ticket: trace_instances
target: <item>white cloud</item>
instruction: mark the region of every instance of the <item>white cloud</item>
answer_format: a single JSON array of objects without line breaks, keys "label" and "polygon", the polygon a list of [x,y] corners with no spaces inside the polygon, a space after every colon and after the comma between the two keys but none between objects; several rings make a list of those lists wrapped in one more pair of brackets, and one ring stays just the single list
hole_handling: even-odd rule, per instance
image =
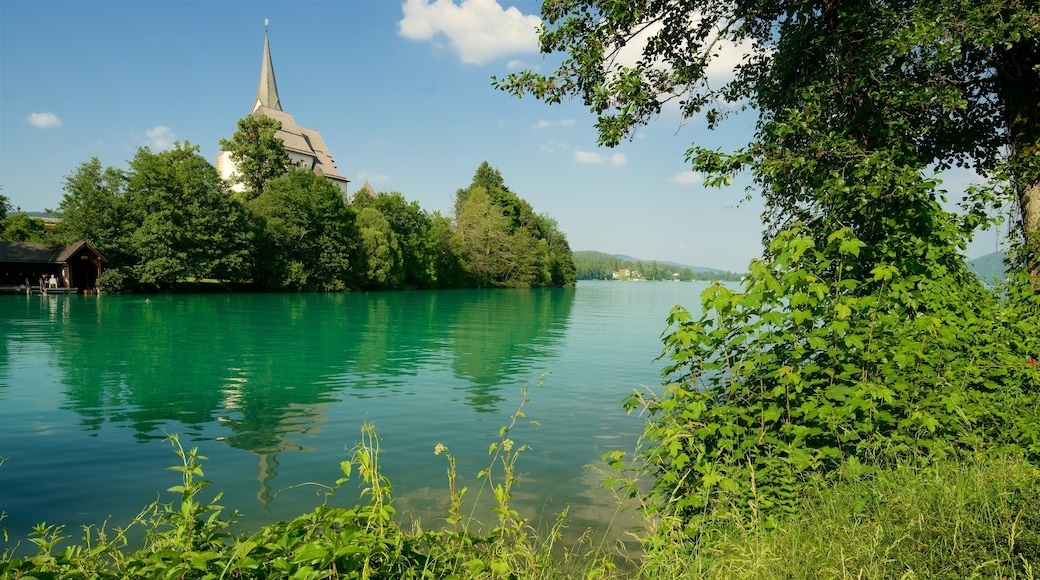
[{"label": "white cloud", "polygon": [[702,181],[702,177],[700,173],[690,171],[675,174],[670,180],[671,183],[682,185],[699,185]]},{"label": "white cloud", "polygon": [[558,121],[540,120],[532,127],[537,130],[546,129],[552,127],[559,127],[572,126],[576,124],[576,121],[572,119],[565,119]]},{"label": "white cloud", "polygon": [[603,164],[603,158],[600,154],[592,152],[588,152],[580,150],[576,150],[574,153],[574,161],[580,164]]},{"label": "white cloud", "polygon": [[61,120],[54,114],[49,112],[45,112],[43,113],[31,113],[27,119],[28,123],[39,128],[53,128],[60,127],[62,124]]},{"label": "white cloud", "polygon": [[[742,42],[737,44],[727,41],[720,41],[715,45],[712,58],[705,73],[710,87],[717,88],[734,78],[734,69],[743,59],[754,50],[751,42]],[[614,63],[621,66],[632,68],[638,63],[650,38],[662,30],[663,24],[656,22],[649,25],[618,50]],[[659,61],[652,64],[651,68],[665,70],[667,66]],[[691,28],[698,17],[692,13],[690,16]]]},{"label": "white cloud", "polygon": [[152,149],[159,150],[169,149],[173,144],[176,138],[172,131],[168,126],[158,125],[146,131],[147,143]]},{"label": "white cloud", "polygon": [[616,166],[623,166],[627,165],[627,159],[625,155],[621,153],[616,153],[611,156],[610,161],[611,165]]},{"label": "white cloud", "polygon": [[459,55],[462,62],[468,64],[483,64],[504,56],[522,53],[537,53],[539,49],[537,34],[537,28],[541,23],[540,17],[523,14],[514,7],[504,8],[495,0],[461,0],[460,5],[451,0],[406,0],[403,6],[403,18],[398,24],[400,36],[419,41],[430,41],[440,34],[446,36],[451,46]]},{"label": "white cloud", "polygon": [[554,139],[551,139],[542,145],[540,148],[541,151],[547,153],[554,153],[559,150],[567,151],[570,147],[565,144]]}]

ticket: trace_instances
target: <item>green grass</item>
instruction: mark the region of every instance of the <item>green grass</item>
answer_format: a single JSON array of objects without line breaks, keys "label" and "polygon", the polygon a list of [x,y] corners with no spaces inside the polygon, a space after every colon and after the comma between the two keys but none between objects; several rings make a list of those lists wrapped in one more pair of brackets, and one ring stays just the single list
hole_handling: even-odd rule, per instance
[{"label": "green grass", "polygon": [[[545,529],[537,530],[509,504],[513,487],[518,484],[514,468],[524,447],[509,440],[509,427],[503,427],[477,494],[490,499],[496,520],[492,529],[474,533],[466,491],[457,483],[449,450],[438,448],[448,461],[449,498],[444,529],[402,526],[393,507],[392,484],[379,472],[380,440],[372,425],[366,425],[351,460],[343,463],[342,486],[352,475],[361,481],[361,504],[348,509],[322,505],[289,521],[276,522],[255,532],[233,532],[235,516],[219,506],[219,496],[203,502],[202,460],[195,450],[183,450],[175,436],[170,440],[181,463],[173,467],[182,481],[169,489],[178,499],[167,504],[153,503],[124,528],[86,527],[80,540],[71,540],[60,526],[41,524],[28,540],[38,548],[35,555],[18,557],[10,547],[0,558],[0,578],[547,578],[762,578],[964,578],[1033,579],[1040,568],[1040,468],[1017,456],[1002,454],[939,462],[925,467],[891,466],[870,477],[847,478],[828,489],[809,482],[797,510],[769,529],[734,513],[716,513],[693,531],[669,519],[644,523],[642,554],[631,555],[596,541],[610,530],[590,530],[574,543],[560,545],[567,514]],[[128,529],[136,527],[144,533],[143,545],[128,545]]]},{"label": "green grass", "polygon": [[642,576],[648,578],[956,578],[1033,579],[1040,573],[1040,472],[1035,465],[1018,458],[1002,456],[994,458],[980,457],[966,461],[947,461],[919,469],[901,465],[879,471],[873,478],[842,482],[829,490],[811,486],[798,511],[768,531],[734,515],[716,514],[700,531],[698,542],[682,541],[681,525],[661,525],[644,558]]}]

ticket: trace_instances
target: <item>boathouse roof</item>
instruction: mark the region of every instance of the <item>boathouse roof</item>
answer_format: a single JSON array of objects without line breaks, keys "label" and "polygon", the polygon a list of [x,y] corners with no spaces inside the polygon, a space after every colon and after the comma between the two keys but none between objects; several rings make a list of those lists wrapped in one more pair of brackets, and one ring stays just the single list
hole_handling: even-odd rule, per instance
[{"label": "boathouse roof", "polygon": [[64,264],[85,248],[102,260],[106,260],[95,248],[85,241],[79,241],[70,244],[58,245],[30,242],[0,242],[0,263],[37,263]]}]

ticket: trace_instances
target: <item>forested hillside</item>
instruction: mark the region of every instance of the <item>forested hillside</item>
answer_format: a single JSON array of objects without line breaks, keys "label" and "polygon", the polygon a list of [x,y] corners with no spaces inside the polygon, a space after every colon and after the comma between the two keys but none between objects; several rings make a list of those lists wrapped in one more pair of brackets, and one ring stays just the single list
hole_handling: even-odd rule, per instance
[{"label": "forested hillside", "polygon": [[584,250],[572,253],[578,280],[611,280],[617,272],[619,279],[666,280],[678,279],[683,281],[698,280],[716,280],[739,281],[744,274],[707,268],[682,265],[666,262],[640,260],[601,252]]}]

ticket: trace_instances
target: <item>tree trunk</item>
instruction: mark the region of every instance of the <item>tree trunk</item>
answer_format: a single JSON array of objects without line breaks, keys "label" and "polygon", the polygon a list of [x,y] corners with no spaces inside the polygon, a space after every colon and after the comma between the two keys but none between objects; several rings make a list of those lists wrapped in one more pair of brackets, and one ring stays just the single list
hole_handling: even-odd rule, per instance
[{"label": "tree trunk", "polygon": [[1034,288],[1040,288],[1040,69],[1040,40],[1030,38],[1018,42],[1003,50],[997,62],[997,77],[1008,133],[1013,175],[1013,185],[1019,206],[1026,268],[1030,274]]}]

